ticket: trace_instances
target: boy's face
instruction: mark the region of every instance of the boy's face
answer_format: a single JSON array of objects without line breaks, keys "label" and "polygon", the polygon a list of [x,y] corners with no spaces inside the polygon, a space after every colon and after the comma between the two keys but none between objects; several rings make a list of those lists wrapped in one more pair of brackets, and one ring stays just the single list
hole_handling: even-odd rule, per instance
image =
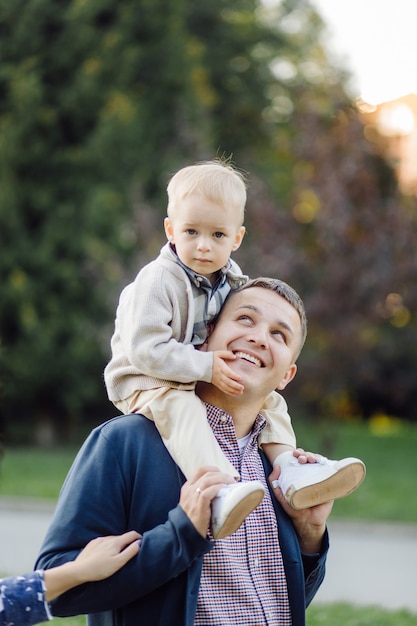
[{"label": "boy's face", "polygon": [[182,200],[180,204],[176,206],[171,217],[165,218],[164,225],[167,238],[169,242],[175,245],[177,254],[182,262],[193,271],[206,277],[210,280],[214,279],[217,271],[225,266],[232,252],[239,248],[246,229],[240,225],[240,217],[235,209],[228,209],[209,200],[199,193],[193,193]]}]

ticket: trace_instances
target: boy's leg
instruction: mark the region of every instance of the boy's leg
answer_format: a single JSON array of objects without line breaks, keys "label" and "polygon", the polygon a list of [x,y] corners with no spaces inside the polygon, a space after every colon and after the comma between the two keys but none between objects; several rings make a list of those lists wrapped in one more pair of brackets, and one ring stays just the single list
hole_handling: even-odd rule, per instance
[{"label": "boy's leg", "polygon": [[271,464],[275,464],[279,455],[285,452],[295,450],[296,444],[296,437],[292,425],[286,402],[282,396],[276,392],[271,392],[267,397],[262,408],[261,413],[265,418],[267,423],[260,435],[259,439],[259,443]]},{"label": "boy's leg", "polygon": [[219,470],[232,476],[239,481],[239,473],[224,455],[207,421],[205,406],[192,390],[180,390],[173,388],[161,388],[144,391],[137,395],[133,412],[142,414],[154,422],[170,454],[188,480],[199,467],[207,465],[216,466]]},{"label": "boy's leg", "polygon": [[294,509],[303,509],[345,496],[355,490],[364,479],[366,471],[365,464],[358,458],[347,458],[339,460],[330,460],[324,457],[320,457],[317,463],[300,463],[293,454],[296,442],[285,400],[277,392],[272,392],[268,397],[262,411],[267,421],[267,425],[260,438],[260,443],[272,465],[279,465],[281,469],[279,479],[273,483],[274,488],[280,487],[286,499]]},{"label": "boy's leg", "polygon": [[130,407],[131,401],[131,397],[127,398],[128,399],[113,402],[114,405],[122,414],[127,415],[131,413]]},{"label": "boy's leg", "polygon": [[[192,390],[188,391],[171,388],[162,388],[141,392],[137,395],[136,402],[131,408],[153,420],[170,454],[187,478],[191,477],[199,467],[206,465],[218,467],[222,471],[239,480],[239,473],[224,455],[208,423],[205,406]],[[217,497],[213,500],[211,524],[214,538],[219,539],[235,532],[246,518],[262,500],[264,495],[264,487],[258,480],[227,485],[220,489]]]},{"label": "boy's leg", "polygon": [[[261,414],[266,420],[266,425],[259,437],[259,444],[264,451],[272,465],[278,455],[289,450],[295,450],[296,444],[296,440],[295,435],[287,405],[283,397],[275,391],[272,391],[267,397],[261,410]],[[281,446],[275,449],[274,445]]]}]

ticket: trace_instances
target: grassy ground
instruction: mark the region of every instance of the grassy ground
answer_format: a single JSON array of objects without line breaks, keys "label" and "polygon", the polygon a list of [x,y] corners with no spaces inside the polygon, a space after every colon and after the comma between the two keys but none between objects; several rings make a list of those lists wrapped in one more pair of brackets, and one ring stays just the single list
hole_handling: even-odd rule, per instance
[{"label": "grassy ground", "polygon": [[55,500],[58,496],[61,486],[77,452],[77,448],[61,448],[46,450],[35,448],[6,448],[1,465],[0,478],[0,496],[21,496]]},{"label": "grassy ground", "polygon": [[314,603],[307,609],[307,626],[415,626],[417,618],[416,615],[404,610],[394,611],[388,611],[375,607],[353,607],[346,604],[320,605],[314,605]]},{"label": "grassy ground", "polygon": [[[314,603],[307,611],[307,615],[306,626],[415,626],[416,622],[417,616],[403,610],[397,611],[386,611],[376,607],[353,607],[346,604],[320,605],[315,606]],[[86,621],[84,615],[72,618],[66,618],[57,620],[57,626],[85,626]]]},{"label": "grassy ground", "polygon": [[370,425],[358,424],[339,424],[325,425],[319,429],[303,424],[297,429],[298,444],[304,448],[321,452],[331,458],[342,458],[348,456],[359,457],[366,463],[367,475],[361,487],[348,497],[336,501],[331,515],[335,518],[387,521],[417,522],[417,500],[414,495],[417,489],[417,426],[380,417],[372,421]]}]

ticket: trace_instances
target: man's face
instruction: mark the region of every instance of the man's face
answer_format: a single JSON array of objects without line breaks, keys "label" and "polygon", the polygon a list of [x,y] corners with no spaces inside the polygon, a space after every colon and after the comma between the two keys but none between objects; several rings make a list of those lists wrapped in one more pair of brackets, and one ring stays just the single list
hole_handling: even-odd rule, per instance
[{"label": "man's face", "polygon": [[211,351],[218,350],[228,350],[233,352],[237,358],[234,362],[229,360],[228,365],[240,376],[246,392],[265,397],[274,389],[283,390],[295,375],[297,368],[294,362],[298,351],[301,339],[301,323],[298,313],[294,307],[274,291],[261,287],[252,287],[231,295],[226,302],[216,325],[208,340],[207,349]]}]

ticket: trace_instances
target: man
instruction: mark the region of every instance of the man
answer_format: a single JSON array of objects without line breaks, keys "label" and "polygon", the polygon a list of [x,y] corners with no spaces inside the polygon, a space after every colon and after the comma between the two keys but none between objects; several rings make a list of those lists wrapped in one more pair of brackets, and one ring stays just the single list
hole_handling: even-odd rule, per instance
[{"label": "man", "polygon": [[[208,350],[231,350],[237,358],[231,364],[245,388],[242,394],[230,397],[208,383],[199,383],[197,392],[207,405],[208,420],[225,454],[236,465],[243,480],[261,480],[267,489],[264,500],[248,517],[236,533],[215,543],[207,530],[210,520],[211,502],[220,488],[230,477],[214,468],[202,468],[187,482],[168,454],[153,424],[139,415],[121,416],[95,429],[79,453],[63,487],[53,521],[44,542],[36,567],[50,568],[73,558],[90,539],[97,535],[118,534],[132,528],[143,535],[140,553],[124,568],[106,581],[86,584],[61,596],[52,606],[53,614],[61,616],[89,612],[89,623],[98,626],[211,625],[267,624],[301,626],[305,625],[305,608],[316,592],[324,576],[328,540],[325,524],[331,509],[331,502],[296,512],[286,503],[279,488],[272,490],[267,480],[271,467],[257,445],[257,437],[264,424],[259,412],[265,398],[275,388],[282,390],[294,378],[297,367],[295,363],[305,338],[306,323],[303,305],[296,293],[282,281],[258,278],[230,294],[208,341]],[[278,478],[279,471],[277,466],[269,477],[272,482]]]}]

